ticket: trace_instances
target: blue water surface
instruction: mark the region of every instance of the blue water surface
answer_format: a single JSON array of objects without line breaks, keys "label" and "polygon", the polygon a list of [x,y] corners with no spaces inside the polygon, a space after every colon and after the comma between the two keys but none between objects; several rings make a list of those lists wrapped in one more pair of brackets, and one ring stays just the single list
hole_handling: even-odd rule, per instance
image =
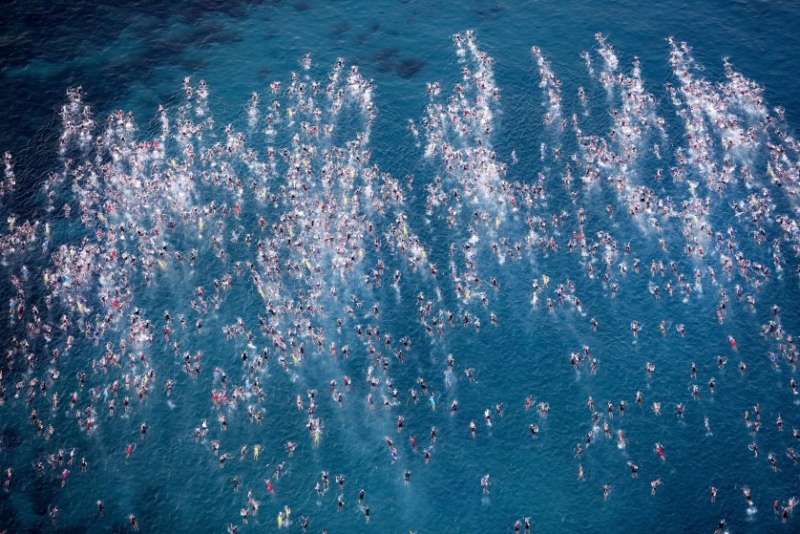
[{"label": "blue water surface", "polygon": [[[142,532],[277,531],[277,514],[292,510],[282,529],[300,533],[302,516],[309,518],[308,532],[514,533],[514,523],[528,517],[534,532],[712,532],[723,518],[730,532],[797,531],[797,516],[773,514],[798,494],[798,472],[786,449],[797,446],[798,398],[789,387],[797,369],[787,358],[800,323],[796,235],[782,232],[777,216],[797,217],[798,202],[788,178],[778,187],[768,173],[779,167],[797,174],[798,83],[800,6],[788,1],[629,2],[559,1],[257,1],[141,2],[17,2],[4,7],[0,35],[0,148],[12,154],[16,187],[6,186],[0,205],[4,237],[25,221],[40,221],[35,240],[23,246],[4,239],[2,299],[20,298],[11,277],[21,279],[27,305],[21,318],[13,311],[2,318],[4,404],[0,407],[0,468],[14,476],[0,491],[0,532],[132,532],[131,513]],[[300,83],[320,82],[319,107],[329,109],[323,87],[339,82],[345,100],[330,137],[310,138],[307,197],[355,213],[376,231],[363,237],[354,271],[340,276],[323,250],[304,255],[276,240],[283,280],[252,280],[247,262],[259,264],[257,241],[273,239],[272,225],[285,223],[291,201],[267,202],[257,194],[291,187],[280,151],[302,133],[302,119],[288,116],[293,72]],[[637,146],[642,155],[624,168],[627,179],[674,203],[708,201],[706,256],[687,254],[681,218],[630,216],[605,167],[597,184],[582,187],[586,155],[572,125],[614,147],[615,112],[625,113],[624,92],[604,86],[601,33],[620,61],[614,75],[630,76],[637,58],[653,114],[665,119],[662,134],[649,125]],[[716,144],[709,151],[718,172],[729,158],[738,173],[748,164],[756,185],[737,179],[721,193],[709,189],[706,166],[680,163],[676,151],[692,156],[693,130],[668,92],[682,83],[670,64],[670,37],[691,47],[691,72],[710,95],[727,81],[724,61],[762,91],[764,114],[731,107],[740,125],[757,131],[753,148],[733,153]],[[161,136],[160,105],[171,122],[162,163],[147,163],[155,179],[194,173],[181,207],[171,212],[166,195],[142,205],[138,186],[121,185],[99,169],[113,160],[109,151],[92,151],[110,115],[133,113],[137,143]],[[131,297],[105,330],[102,275],[82,287],[53,280],[58,247],[79,247],[130,223],[128,240],[115,249],[137,257],[127,266],[94,256],[93,263],[130,280]],[[444,145],[458,151],[489,145],[506,168],[506,184],[543,185],[544,194],[528,207],[507,205],[496,190],[456,202],[460,170],[448,170]],[[367,183],[323,190],[319,154],[352,141],[363,131],[362,161],[339,160],[362,177],[373,165],[396,180],[405,200],[381,213],[366,203],[354,208]],[[432,103],[459,105],[456,85],[461,83],[467,108],[489,107],[491,131],[446,132],[429,158],[425,126]],[[68,90],[80,87],[97,127],[92,142],[58,151]],[[200,163],[201,150],[226,145],[228,124],[263,163],[273,148],[278,168],[266,179],[222,147],[216,167]],[[288,312],[274,323],[285,341],[297,340],[283,353],[259,326],[259,317],[269,320],[269,287],[281,287],[271,304],[286,309],[320,288],[321,313]],[[496,97],[487,102],[461,69],[475,73],[487,66],[452,38],[471,30],[476,48],[490,57]],[[724,271],[721,258],[730,234],[745,259],[767,266],[769,275]],[[558,81],[562,107],[554,124],[545,123],[553,111],[533,52],[536,45]],[[212,114],[215,125],[195,140],[192,164],[176,131],[187,119],[199,125]],[[344,81],[353,66],[371,84],[372,120]],[[152,322],[153,343],[136,344],[128,336],[134,310]],[[131,358],[102,371],[105,346],[127,339]],[[232,405],[215,405],[211,393],[224,391],[213,370],[226,373],[226,395],[241,385],[245,397]],[[732,207],[762,197],[771,212],[758,224]],[[224,162],[243,183],[242,191],[203,178]],[[418,237],[424,255],[392,247],[393,231]],[[170,212],[178,228],[153,237],[155,210]],[[317,441],[307,429],[309,390],[317,390],[314,415],[323,424]],[[210,90],[206,111],[182,90],[186,77],[195,94],[202,79]],[[53,330],[52,341],[30,330],[34,305]],[[191,213],[213,203],[242,209],[239,217]],[[597,253],[568,252],[568,241],[580,232]],[[442,207],[427,204],[438,179],[449,197]],[[273,100],[282,104],[274,134],[264,133]],[[81,224],[79,205],[95,192],[90,224]],[[60,449],[76,452],[74,465],[47,463]],[[455,315],[440,337],[432,319],[441,310]],[[597,364],[570,365],[570,355],[586,348]],[[233,282],[213,306],[214,283],[228,274]],[[252,361],[266,349],[269,361],[252,374],[240,354]],[[48,440],[30,423],[33,411],[55,433]],[[203,368],[197,378],[182,370],[185,352]],[[239,319],[254,339],[222,333]],[[91,433],[75,420],[91,408],[96,420]],[[308,318],[324,340],[317,349],[307,324],[292,317]],[[140,401],[135,387],[150,371],[148,395]],[[171,339],[163,340],[164,310],[173,316]],[[522,253],[500,258],[491,245],[512,250],[519,242]],[[247,106],[259,94],[259,113],[250,125]],[[244,523],[249,491],[260,506]],[[171,255],[198,250],[196,266]],[[107,409],[115,381],[119,388],[114,416]],[[784,147],[787,161],[775,161],[770,145]],[[249,421],[248,406],[264,414],[261,425]],[[669,169],[685,166],[685,180],[674,180]],[[373,281],[379,261],[386,267],[378,288]],[[574,178],[569,190],[562,184],[568,163]],[[662,262],[666,273],[651,275],[650,262]],[[202,286],[206,307],[191,308]],[[771,320],[783,335],[761,334]],[[331,489],[314,490],[326,471]],[[447,206],[457,207],[454,225],[447,224]],[[67,333],[59,329],[63,314],[71,321]],[[358,329],[380,328],[372,340]],[[716,311],[727,297],[723,322]],[[264,396],[252,393],[256,376]],[[209,432],[194,436],[204,419]],[[47,190],[58,192],[50,210]],[[341,80],[332,81],[341,57]],[[428,95],[437,81],[442,95]],[[87,163],[99,174],[91,183]],[[330,393],[343,392],[341,407]],[[159,256],[162,239],[170,255]],[[346,477],[340,492],[334,477]]]}]

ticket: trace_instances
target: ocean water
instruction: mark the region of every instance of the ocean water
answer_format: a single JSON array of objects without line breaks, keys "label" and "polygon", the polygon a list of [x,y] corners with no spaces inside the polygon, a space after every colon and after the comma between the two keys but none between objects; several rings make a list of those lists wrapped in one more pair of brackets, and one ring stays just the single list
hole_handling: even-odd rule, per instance
[{"label": "ocean water", "polygon": [[[18,2],[5,7],[0,36],[0,148],[9,153],[0,200],[3,251],[1,297],[12,304],[0,320],[3,344],[0,469],[13,475],[0,490],[0,532],[132,532],[131,513],[141,532],[290,531],[307,532],[510,532],[527,516],[533,532],[713,532],[723,518],[727,532],[796,532],[797,467],[790,456],[799,426],[794,340],[800,321],[798,206],[798,8],[793,2],[375,2],[298,0],[263,2],[131,2],[116,4]],[[169,341],[163,336],[167,309],[172,319]],[[328,472],[329,490],[314,490]]]}]

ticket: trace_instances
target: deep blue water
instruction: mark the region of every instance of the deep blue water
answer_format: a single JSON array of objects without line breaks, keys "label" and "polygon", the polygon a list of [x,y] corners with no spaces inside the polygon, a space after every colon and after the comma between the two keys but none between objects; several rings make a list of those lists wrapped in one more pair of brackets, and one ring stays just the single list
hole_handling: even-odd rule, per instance
[{"label": "deep blue water", "polygon": [[[712,532],[723,517],[730,532],[796,531],[798,517],[772,514],[800,491],[788,447],[800,449],[791,429],[800,426],[789,337],[799,331],[798,235],[779,226],[798,214],[798,61],[800,10],[793,2],[377,2],[129,2],[118,5],[19,2],[5,7],[0,34],[0,148],[13,156],[15,188],[6,176],[0,207],[4,244],[2,300],[20,297],[11,280],[27,268],[24,312],[2,317],[4,405],[0,406],[0,470],[14,469],[10,484],[0,490],[0,532],[125,532],[134,513],[142,532],[277,530],[277,513],[291,507],[290,532],[299,532],[301,515],[310,518],[308,532],[514,532],[514,522],[529,516],[533,532]],[[138,322],[151,321],[152,344],[130,341],[120,364],[101,371],[106,342],[118,356],[138,308]],[[307,133],[315,117],[299,108],[298,83],[308,96],[316,79],[319,125],[334,125],[330,135]],[[629,215],[637,185],[672,207],[669,212]],[[240,385],[247,395],[234,405],[214,406],[215,369],[226,372],[228,396]],[[85,104],[95,124],[88,142],[65,132],[61,111],[78,124]],[[317,226],[338,216],[350,234],[347,271],[337,264],[338,230]],[[317,389],[315,416],[323,424],[317,445],[307,429],[307,391]],[[82,246],[91,261],[89,282],[58,266],[75,260]],[[24,221],[40,223],[25,250],[11,241]],[[630,107],[636,57],[646,104]],[[538,47],[556,81],[542,87],[533,45]],[[75,465],[50,467],[46,456],[75,449]],[[682,71],[696,80],[697,115],[691,114]],[[587,148],[604,143],[619,162],[602,164]],[[672,71],[670,37],[691,47]],[[53,340],[29,330],[35,305]],[[570,366],[570,355],[586,348],[598,364]],[[249,489],[260,504],[258,515],[241,521]],[[30,423],[32,409],[55,434],[47,440]],[[222,333],[240,319],[254,341]],[[196,379],[182,369],[185,352],[202,365]],[[136,130],[123,131],[115,111],[132,112]],[[266,348],[269,362],[251,373],[240,354],[253,362]],[[749,267],[724,270],[723,259],[738,254]],[[687,253],[684,232],[705,248],[703,256]],[[321,496],[314,490],[322,471],[329,472],[330,489]],[[627,402],[625,414],[606,415],[606,402]],[[604,42],[613,46],[618,68],[603,62]],[[362,487],[372,515],[368,524],[357,500]],[[283,351],[260,326],[259,319],[289,346]],[[170,342],[163,341],[165,309],[173,318]],[[352,92],[347,79],[357,64],[361,89]],[[183,138],[178,129],[188,121],[204,129]],[[81,104],[69,105],[66,91],[81,86]],[[147,397],[140,401],[135,387],[149,372]],[[113,417],[107,407],[115,380],[120,385]],[[151,194],[121,176],[137,178],[160,190]],[[437,403],[434,411],[417,381],[423,378]],[[579,459],[574,452],[590,430],[595,434]],[[197,99],[201,79],[211,90],[206,103]],[[247,406],[262,414],[262,425],[249,422]],[[600,418],[595,425],[586,401],[591,395]],[[254,91],[259,97],[257,115],[246,110]],[[478,148],[493,150],[494,161],[480,161]],[[137,161],[131,143],[150,143]],[[225,275],[232,275],[231,289],[214,290]],[[744,78],[726,77],[724,58]],[[559,93],[561,110],[554,108],[546,90]],[[379,288],[374,283],[379,261],[386,267]],[[491,66],[470,51],[471,45],[492,58]],[[586,169],[598,172],[594,182],[580,183]],[[108,241],[122,223],[128,238]],[[331,397],[331,380],[344,399],[341,406]],[[209,431],[196,441],[195,430],[205,419]],[[639,478],[631,478],[627,461],[639,465]],[[480,480],[490,474],[489,494],[482,494]],[[770,320],[781,335],[761,334]],[[716,192],[727,163],[731,178]],[[251,388],[256,376],[264,393],[260,399]],[[693,147],[706,133],[714,144]],[[340,88],[341,111],[330,110]],[[356,331],[379,327],[373,339]],[[627,134],[636,153],[622,151]],[[274,258],[258,255],[259,240]],[[754,432],[758,403],[763,427]],[[543,192],[524,203],[538,183]],[[170,127],[162,131],[160,104]],[[84,423],[94,409],[94,430]],[[190,76],[191,98],[181,87]],[[221,469],[218,454],[232,455]],[[394,461],[384,437],[398,450]],[[436,81],[442,94],[428,97]],[[622,194],[612,185],[623,176]],[[345,476],[343,492],[333,478]]]}]

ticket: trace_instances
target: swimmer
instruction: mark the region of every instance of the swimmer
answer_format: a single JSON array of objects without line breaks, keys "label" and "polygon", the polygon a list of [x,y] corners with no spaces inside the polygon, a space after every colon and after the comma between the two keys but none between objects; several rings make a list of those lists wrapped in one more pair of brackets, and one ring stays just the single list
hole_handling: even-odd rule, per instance
[{"label": "swimmer", "polygon": [[767,457],[773,471],[773,472],[777,472],[779,470],[778,467],[776,458],[773,453],[769,453]]},{"label": "swimmer", "polygon": [[653,402],[652,407],[653,411],[656,416],[660,416],[661,414],[661,403],[659,402]]},{"label": "swimmer", "polygon": [[743,494],[749,507],[752,507],[753,505],[751,494],[749,487],[746,486],[742,488]]},{"label": "swimmer", "polygon": [[651,495],[653,496],[656,494],[657,490],[661,483],[661,478],[654,479],[656,480],[651,481]]},{"label": "swimmer", "polygon": [[549,411],[550,406],[549,403],[545,402],[540,402],[539,404],[539,408],[540,416],[542,417],[546,417]]},{"label": "swimmer", "polygon": [[638,465],[632,462],[633,461],[628,461],[627,464],[629,466],[631,473],[631,477],[633,478],[637,478],[638,474]]}]

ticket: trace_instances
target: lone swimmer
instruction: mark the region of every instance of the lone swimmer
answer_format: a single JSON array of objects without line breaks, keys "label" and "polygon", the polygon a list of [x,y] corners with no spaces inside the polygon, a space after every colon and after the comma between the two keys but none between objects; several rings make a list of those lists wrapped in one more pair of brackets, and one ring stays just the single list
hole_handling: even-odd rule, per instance
[{"label": "lone swimmer", "polygon": [[480,482],[481,482],[482,493],[484,494],[488,494],[489,492],[489,475],[487,474],[482,477]]}]

